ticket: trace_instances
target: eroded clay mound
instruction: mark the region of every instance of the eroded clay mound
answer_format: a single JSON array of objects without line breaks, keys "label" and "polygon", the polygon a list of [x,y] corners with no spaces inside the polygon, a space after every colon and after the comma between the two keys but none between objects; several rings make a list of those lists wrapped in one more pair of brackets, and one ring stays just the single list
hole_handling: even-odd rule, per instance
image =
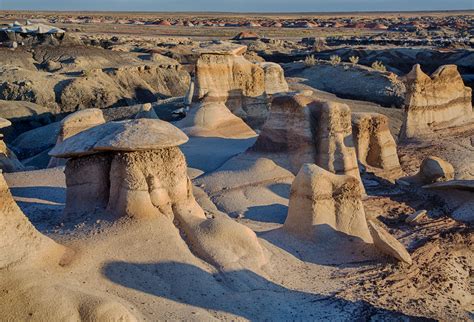
[{"label": "eroded clay mound", "polygon": [[405,76],[407,87],[407,93],[405,101],[405,118],[401,133],[402,138],[410,138],[423,137],[428,135],[434,131],[462,125],[467,123],[472,122],[472,90],[464,85],[464,83],[455,65],[446,65],[439,68],[430,76],[426,75],[417,63],[413,68],[411,72]]},{"label": "eroded clay mound", "polygon": [[37,231],[22,212],[13,199],[3,175],[0,174],[0,270],[21,264],[31,267],[42,263],[46,263],[54,261],[59,262],[61,258],[66,252],[66,248],[57,244],[53,241]]},{"label": "eroded clay mound", "polygon": [[284,225],[285,229],[307,238],[314,238],[323,243],[333,243],[344,238],[354,238],[355,242],[372,243],[372,238],[369,232],[361,199],[362,195],[359,182],[356,178],[346,175],[336,175],[313,164],[304,164],[292,184],[287,218]]},{"label": "eroded clay mound", "polygon": [[176,125],[181,128],[184,132],[190,136],[205,137],[241,138],[248,138],[256,136],[255,131],[251,128],[240,118],[232,113],[227,107],[223,101],[218,97],[218,93],[210,92],[202,102],[191,108],[191,110],[182,121],[178,122]]}]

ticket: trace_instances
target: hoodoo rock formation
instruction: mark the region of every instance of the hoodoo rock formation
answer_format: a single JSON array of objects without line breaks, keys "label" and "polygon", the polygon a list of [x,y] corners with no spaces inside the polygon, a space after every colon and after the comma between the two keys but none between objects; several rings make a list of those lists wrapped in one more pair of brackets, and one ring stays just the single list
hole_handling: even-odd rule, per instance
[{"label": "hoodoo rock formation", "polygon": [[455,65],[447,65],[439,67],[431,76],[426,75],[421,69],[420,65],[416,64],[413,68],[411,72],[405,76],[407,91],[405,102],[405,118],[401,133],[401,138],[416,138],[426,136],[435,131],[463,125],[472,121],[472,90],[464,85],[464,83]]},{"label": "hoodoo rock formation", "polygon": [[304,164],[292,184],[287,218],[284,224],[286,230],[300,237],[313,240],[328,247],[339,247],[345,249],[348,241],[352,250],[368,248],[372,244],[382,252],[404,262],[411,264],[411,257],[402,244],[381,227],[371,221],[367,222],[362,199],[363,192],[357,179],[347,175],[336,175],[313,164]]},{"label": "hoodoo rock formation", "polygon": [[221,44],[202,48],[199,49],[200,56],[196,64],[195,75],[195,87],[194,100],[197,101],[205,97],[211,90],[218,94],[221,99],[232,112],[243,119],[252,126],[259,126],[264,122],[268,113],[269,95],[274,94],[278,91],[283,91],[288,89],[281,67],[270,64],[264,65],[255,64],[247,60],[243,55],[248,47],[244,46],[227,44]]},{"label": "hoodoo rock formation", "polygon": [[402,173],[398,156],[396,143],[389,129],[389,118],[379,113],[352,113],[352,122],[353,136],[359,162],[365,166],[370,171],[377,173],[381,172],[386,176],[393,178],[400,177]]},{"label": "hoodoo rock formation", "polygon": [[291,170],[296,173],[304,163],[315,163],[324,169],[333,173],[350,175],[361,181],[352,135],[351,114],[350,108],[344,104],[327,101],[318,101],[302,93],[290,93],[283,95],[278,95],[273,99],[271,113],[263,127],[260,136],[251,150],[280,153],[287,153],[290,163]]},{"label": "hoodoo rock formation", "polygon": [[359,182],[355,177],[334,174],[313,164],[304,164],[292,184],[287,218],[284,225],[285,229],[306,237],[323,241],[338,240],[342,235],[359,238],[363,243],[372,243],[372,238],[369,232],[361,199],[362,195]]},{"label": "hoodoo rock formation", "polygon": [[203,210],[194,199],[191,182],[188,177],[186,161],[178,146],[188,141],[187,136],[177,128],[163,120],[139,119],[130,121],[112,122],[87,130],[57,145],[50,154],[56,157],[70,158],[66,165],[66,172],[67,195],[65,215],[70,216],[97,211],[105,211],[119,217],[131,218],[135,220],[148,219],[163,216],[173,222],[179,222],[179,227],[184,230],[187,240],[198,255],[218,267],[238,267],[244,260],[246,264],[257,268],[265,264],[266,259],[255,234],[250,229],[223,216],[206,217]]}]

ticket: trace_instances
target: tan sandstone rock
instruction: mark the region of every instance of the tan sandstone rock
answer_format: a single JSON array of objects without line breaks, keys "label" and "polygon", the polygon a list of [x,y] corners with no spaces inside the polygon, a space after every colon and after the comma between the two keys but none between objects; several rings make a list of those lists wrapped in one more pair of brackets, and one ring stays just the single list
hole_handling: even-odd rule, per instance
[{"label": "tan sandstone rock", "polygon": [[344,237],[355,238],[355,242],[372,243],[372,238],[369,232],[361,199],[362,195],[359,182],[356,178],[345,175],[337,175],[327,171],[313,164],[304,164],[292,184],[287,218],[284,225],[285,229],[307,238],[314,238],[318,240],[328,242],[332,240],[336,241]]},{"label": "tan sandstone rock", "polygon": [[258,139],[251,151],[282,153],[286,154],[289,161],[290,170],[296,174],[304,163],[315,163],[324,169],[336,174],[345,174],[353,176],[361,182],[356,153],[353,141],[350,108],[344,104],[327,101],[318,101],[302,93],[288,93],[280,95],[276,95],[273,100],[271,112],[263,127]]},{"label": "tan sandstone rock", "polygon": [[402,173],[397,152],[397,148],[396,143],[389,129],[389,122],[388,117],[378,113],[352,113],[352,125],[354,142],[359,162],[365,166],[370,171],[377,173],[383,172],[383,175],[394,178],[401,177]]},{"label": "tan sandstone rock", "polygon": [[428,135],[434,131],[462,125],[467,123],[472,122],[472,105],[471,100],[472,94],[472,90],[464,85],[464,83],[455,65],[447,65],[439,67],[430,77],[421,70],[420,65],[415,65],[410,73],[405,76],[407,91],[405,102],[405,117],[403,126],[400,134],[402,138],[413,138],[422,137]]},{"label": "tan sandstone rock", "polygon": [[375,246],[382,252],[408,264],[412,264],[412,260],[410,255],[402,244],[395,238],[384,229],[372,221],[369,220],[368,223],[370,232],[372,236]]},{"label": "tan sandstone rock", "polygon": [[283,68],[279,64],[270,62],[263,62],[258,64],[263,68],[264,72],[265,80],[264,78],[265,86],[265,92],[268,94],[273,94],[285,92],[289,91],[288,85],[285,79]]},{"label": "tan sandstone rock", "polygon": [[252,149],[254,151],[282,153],[286,154],[289,160],[291,171],[296,174],[304,163],[315,163],[316,148],[311,130],[311,106],[315,104],[312,98],[301,93],[293,93],[282,95],[278,95],[274,97],[270,114],[264,125],[258,138]]}]

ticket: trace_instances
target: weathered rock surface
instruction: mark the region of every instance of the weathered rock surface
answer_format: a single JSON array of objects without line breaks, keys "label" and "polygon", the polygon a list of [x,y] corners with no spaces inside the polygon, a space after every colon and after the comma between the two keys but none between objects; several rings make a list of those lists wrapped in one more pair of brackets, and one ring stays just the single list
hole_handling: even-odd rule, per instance
[{"label": "weathered rock surface", "polygon": [[57,157],[70,157],[66,165],[66,176],[67,194],[65,216],[76,216],[90,213],[107,211],[117,218],[127,218],[136,220],[149,219],[163,216],[173,222],[178,222],[194,252],[207,261],[219,267],[237,269],[243,266],[257,269],[266,263],[266,258],[254,232],[248,228],[229,219],[221,217],[207,219],[203,210],[194,199],[191,182],[187,175],[187,165],[184,156],[177,146],[187,141],[187,136],[177,128],[164,121],[149,119],[140,119],[124,122],[112,122],[97,126],[73,136],[59,144],[50,153]]},{"label": "weathered rock surface", "polygon": [[58,144],[50,151],[50,155],[62,158],[69,158],[98,153],[104,151],[142,151],[159,149],[179,145],[187,142],[188,138],[183,132],[167,122],[155,119],[138,119],[134,120],[117,122],[111,122],[91,128],[76,135],[63,142]]},{"label": "weathered rock surface", "polygon": [[304,163],[314,163],[316,152],[311,125],[311,106],[314,105],[314,100],[302,93],[288,93],[288,94],[275,96],[272,102],[272,106],[271,111],[255,144],[251,149],[255,151],[281,153],[287,154],[292,172],[297,173]]},{"label": "weathered rock surface", "polygon": [[2,80],[0,84],[0,99],[32,102],[46,107],[53,113],[74,111],[89,108],[105,108],[124,105],[130,105],[155,101],[159,98],[184,95],[189,85],[190,77],[188,72],[184,70],[178,62],[165,57],[157,61],[149,61],[145,62],[132,53],[120,53],[101,49],[78,46],[69,47],[54,47],[40,48],[35,54],[36,60],[46,62],[58,62],[62,68],[49,72],[38,70],[30,70],[17,66],[2,66],[0,73]]},{"label": "weathered rock surface", "polygon": [[395,178],[402,175],[398,156],[396,143],[389,129],[389,118],[383,115],[376,113],[352,113],[352,126],[354,142],[356,149],[358,160],[370,171],[379,172],[383,172],[386,176]]},{"label": "weathered rock surface", "polygon": [[400,134],[402,138],[416,138],[426,136],[436,131],[466,124],[473,121],[472,116],[472,90],[464,85],[464,83],[455,65],[447,65],[439,67],[430,77],[421,70],[420,65],[415,65],[410,73],[405,76],[406,82],[407,92],[405,100],[405,117],[403,126]]},{"label": "weathered rock surface", "polygon": [[364,210],[361,199],[362,195],[359,182],[355,177],[334,174],[313,164],[304,164],[292,184],[287,218],[284,225],[285,229],[307,238],[314,238],[328,243],[343,237],[355,237],[357,242],[372,243],[372,239],[368,229]]},{"label": "weathered rock surface", "polygon": [[258,65],[263,68],[264,72],[265,92],[267,94],[273,94],[285,92],[289,91],[288,85],[285,79],[283,68],[278,64],[270,62],[263,62]]},{"label": "weathered rock surface", "polygon": [[354,177],[361,181],[352,135],[351,114],[350,108],[344,104],[328,101],[318,101],[302,93],[291,93],[283,95],[278,95],[273,99],[271,113],[251,151],[282,153],[287,154],[290,170],[296,174],[304,163],[315,163],[324,169],[336,174],[346,174]]},{"label": "weathered rock surface", "polygon": [[402,244],[384,229],[372,221],[368,220],[368,225],[374,244],[378,249],[384,253],[393,257],[408,264],[412,264],[412,260],[410,255]]},{"label": "weathered rock surface", "polygon": [[[23,170],[23,165],[19,161],[14,153],[7,146],[3,140],[3,134],[0,133],[0,171],[7,172],[13,172]],[[0,118],[0,129],[2,129],[11,126],[11,122],[6,119]]]},{"label": "weathered rock surface", "polygon": [[11,128],[4,132],[5,137],[9,142],[15,139],[17,136],[26,131],[51,123],[53,119],[51,113],[48,108],[26,101],[12,101],[0,100],[0,118],[5,118],[12,122]]}]

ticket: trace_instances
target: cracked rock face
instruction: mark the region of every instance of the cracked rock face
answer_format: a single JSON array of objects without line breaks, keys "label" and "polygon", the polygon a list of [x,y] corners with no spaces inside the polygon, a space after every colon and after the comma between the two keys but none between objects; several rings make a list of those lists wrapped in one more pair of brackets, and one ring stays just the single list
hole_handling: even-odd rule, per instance
[{"label": "cracked rock face", "polygon": [[361,199],[362,193],[358,180],[348,175],[336,175],[313,164],[304,164],[293,182],[291,189],[288,216],[284,225],[285,229],[306,238],[316,239],[322,242],[337,241],[342,237],[354,238],[357,242],[372,243],[372,238],[369,232]]},{"label": "cracked rock face", "polygon": [[424,137],[437,130],[463,125],[472,121],[472,105],[471,100],[472,94],[472,90],[464,85],[464,83],[455,65],[443,65],[430,76],[427,75],[421,70],[420,65],[415,65],[410,73],[405,76],[406,80],[407,92],[405,102],[405,118],[401,133],[402,138],[411,138]]}]

